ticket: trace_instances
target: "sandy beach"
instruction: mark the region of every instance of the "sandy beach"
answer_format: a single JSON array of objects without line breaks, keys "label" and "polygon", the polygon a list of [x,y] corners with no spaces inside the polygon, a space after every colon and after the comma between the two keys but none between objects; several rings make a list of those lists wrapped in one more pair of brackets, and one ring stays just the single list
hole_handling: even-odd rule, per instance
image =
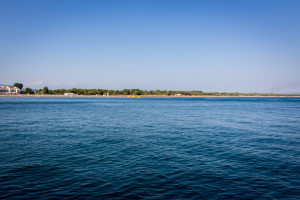
[{"label": "sandy beach", "polygon": [[300,95],[278,95],[264,96],[260,95],[256,96],[249,96],[245,95],[237,96],[224,96],[204,95],[183,95],[179,96],[171,95],[138,95],[140,96],[134,95],[127,95],[129,96],[123,95],[112,95],[108,96],[98,95],[0,95],[0,97],[54,97],[71,98],[75,98],[73,97],[80,98],[106,98],[246,98],[244,97],[251,98],[249,97],[255,98],[259,98],[257,97],[264,98],[269,98],[280,97],[284,98],[291,97],[300,97]]}]

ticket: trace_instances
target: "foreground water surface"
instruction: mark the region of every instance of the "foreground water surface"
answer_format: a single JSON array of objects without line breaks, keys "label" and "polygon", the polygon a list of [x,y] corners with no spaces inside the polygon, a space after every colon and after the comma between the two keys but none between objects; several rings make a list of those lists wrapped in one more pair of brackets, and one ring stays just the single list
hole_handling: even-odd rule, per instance
[{"label": "foreground water surface", "polygon": [[2,97],[0,103],[0,199],[49,199],[53,198],[74,199],[229,199],[235,198],[252,199],[300,199],[300,98],[152,98],[130,99],[98,98],[8,98]]}]

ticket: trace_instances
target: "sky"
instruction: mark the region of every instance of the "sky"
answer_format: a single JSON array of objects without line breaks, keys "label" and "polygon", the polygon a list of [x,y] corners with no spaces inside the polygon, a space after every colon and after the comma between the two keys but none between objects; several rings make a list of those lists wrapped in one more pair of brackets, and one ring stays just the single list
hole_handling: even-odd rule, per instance
[{"label": "sky", "polygon": [[300,93],[300,0],[293,0],[194,0],[48,0],[0,0],[0,84],[10,84],[21,82],[26,87],[38,89],[48,85],[48,89],[67,88],[90,88],[115,89],[136,88],[146,90],[199,90],[207,92],[247,92]]}]

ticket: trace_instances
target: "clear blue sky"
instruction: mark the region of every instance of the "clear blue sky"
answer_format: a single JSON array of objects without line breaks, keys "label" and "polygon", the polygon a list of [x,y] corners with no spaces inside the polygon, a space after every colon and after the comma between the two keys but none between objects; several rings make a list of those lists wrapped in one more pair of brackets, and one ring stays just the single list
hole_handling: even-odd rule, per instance
[{"label": "clear blue sky", "polygon": [[0,83],[12,84],[17,81],[23,83],[24,87],[41,88],[47,85],[50,89],[61,88],[94,88],[113,89],[136,88],[142,89],[195,90],[225,92],[259,92],[300,93],[300,0],[282,0],[238,0],[234,1],[200,0],[195,1],[189,0],[139,0],[135,1],[127,0],[118,1],[66,0],[0,0]]}]

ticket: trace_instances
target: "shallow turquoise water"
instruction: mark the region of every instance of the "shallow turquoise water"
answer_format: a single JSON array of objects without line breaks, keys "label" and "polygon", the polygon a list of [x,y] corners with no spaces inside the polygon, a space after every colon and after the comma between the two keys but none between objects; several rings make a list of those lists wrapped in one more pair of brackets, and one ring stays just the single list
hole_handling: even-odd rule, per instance
[{"label": "shallow turquoise water", "polygon": [[0,105],[0,199],[48,199],[53,198],[76,199],[233,199],[300,199],[300,98],[152,98],[130,99],[98,98],[9,98],[1,97]]}]

